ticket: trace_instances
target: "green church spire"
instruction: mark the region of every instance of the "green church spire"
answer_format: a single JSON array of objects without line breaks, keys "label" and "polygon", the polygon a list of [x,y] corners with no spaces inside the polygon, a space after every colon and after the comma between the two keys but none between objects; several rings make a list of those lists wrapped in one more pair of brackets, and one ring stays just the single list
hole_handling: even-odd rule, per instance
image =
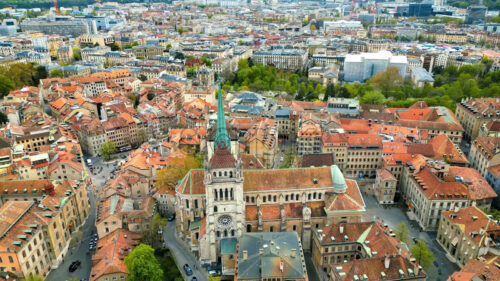
[{"label": "green church spire", "polygon": [[225,116],[220,81],[220,76],[219,78],[218,103],[217,114],[217,121],[216,134],[214,142],[214,150],[219,146],[225,146],[229,149],[231,148],[229,135],[226,128]]}]

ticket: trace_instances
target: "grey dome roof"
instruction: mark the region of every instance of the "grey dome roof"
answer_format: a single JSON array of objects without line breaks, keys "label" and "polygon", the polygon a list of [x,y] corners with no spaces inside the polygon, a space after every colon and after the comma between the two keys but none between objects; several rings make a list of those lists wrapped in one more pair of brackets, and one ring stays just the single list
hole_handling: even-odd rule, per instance
[{"label": "grey dome roof", "polygon": [[343,175],[337,165],[332,165],[331,168],[332,181],[334,186],[334,189],[341,191],[343,191],[345,190],[347,186]]}]

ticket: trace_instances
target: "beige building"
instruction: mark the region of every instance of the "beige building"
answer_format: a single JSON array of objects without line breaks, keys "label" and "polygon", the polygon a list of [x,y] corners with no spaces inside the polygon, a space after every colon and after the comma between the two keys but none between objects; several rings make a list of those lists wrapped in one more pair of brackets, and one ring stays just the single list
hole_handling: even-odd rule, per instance
[{"label": "beige building", "polygon": [[469,158],[472,167],[478,170],[480,174],[486,178],[487,170],[490,166],[494,166],[500,164],[500,137],[478,137],[473,141],[470,149]]},{"label": "beige building", "polygon": [[138,45],[140,46],[135,46],[130,49],[126,51],[129,52],[133,53],[136,58],[141,59],[150,59],[156,56],[162,56],[163,54],[164,48],[160,47],[161,46],[147,45]]},{"label": "beige building", "polygon": [[376,174],[376,178],[373,187],[373,192],[379,203],[380,204],[394,204],[394,197],[396,193],[397,179],[388,170],[384,169],[378,169]]},{"label": "beige building", "polygon": [[474,206],[460,209],[457,207],[453,210],[442,212],[436,241],[443,247],[447,254],[447,258],[458,265],[462,268],[469,260],[478,258],[487,254],[490,248],[498,248],[497,242],[500,237],[500,225],[491,219],[482,211],[476,207]]},{"label": "beige building", "polygon": [[500,110],[500,98],[479,98],[481,99],[468,98],[457,104],[456,115],[464,130],[465,136],[469,139],[474,139],[478,136],[479,130],[484,124],[492,120],[500,120],[499,108]]},{"label": "beige building", "polygon": [[408,165],[403,172],[401,183],[401,190],[404,196],[408,198],[406,202],[410,211],[410,218],[417,221],[423,230],[433,230],[437,229],[441,218],[441,212],[456,208],[462,208],[474,205],[483,210],[490,210],[492,201],[497,195],[490,185],[487,182],[475,169],[462,167],[450,166],[443,161],[435,161],[432,163],[413,163]]},{"label": "beige building", "polygon": [[262,160],[266,168],[273,168],[275,162],[276,154],[278,150],[278,132],[276,124],[273,120],[267,118],[263,118],[259,120],[254,120],[252,127],[249,129],[245,135],[245,141],[249,153]]},{"label": "beige building", "polygon": [[347,162],[344,169],[345,177],[370,178],[376,178],[376,170],[380,168],[382,163],[382,140],[379,135],[373,134],[349,134],[347,142],[348,146],[347,153]]},{"label": "beige building", "polygon": [[349,261],[379,257],[383,257],[386,255],[400,254],[405,257],[409,256],[409,252],[406,245],[397,239],[390,228],[378,221],[372,222],[362,222],[352,223],[334,224],[322,227],[316,230],[313,235],[312,252],[312,259],[318,274],[326,273],[328,275],[333,274],[329,265],[344,263]]}]

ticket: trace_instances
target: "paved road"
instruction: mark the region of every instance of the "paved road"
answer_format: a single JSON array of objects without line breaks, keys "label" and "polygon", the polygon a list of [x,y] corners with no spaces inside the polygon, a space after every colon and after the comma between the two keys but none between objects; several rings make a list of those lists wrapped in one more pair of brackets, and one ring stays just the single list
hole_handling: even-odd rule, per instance
[{"label": "paved road", "polygon": [[[176,262],[185,280],[191,280],[192,276],[196,276],[198,280],[204,281],[208,281],[208,275],[205,269],[201,267],[190,251],[185,248],[177,239],[175,235],[175,221],[168,223],[164,232],[164,240],[167,244],[167,248],[169,248],[171,252],[174,256]],[[186,276],[185,272],[182,268],[184,264],[188,264],[193,271],[193,275],[189,276]]]},{"label": "paved road", "polygon": [[436,232],[420,232],[418,227],[414,221],[409,221],[406,215],[401,209],[396,207],[384,208],[379,206],[373,196],[364,195],[364,199],[366,204],[366,211],[363,217],[364,222],[372,220],[374,216],[379,216],[384,219],[384,223],[386,223],[393,229],[402,221],[406,222],[410,231],[410,235],[419,239],[425,239],[428,248],[432,251],[442,273],[440,276],[438,273],[438,269],[433,265],[425,270],[428,276],[427,280],[440,280],[442,281],[447,280],[450,275],[460,268],[447,259],[444,252],[435,240],[436,236]]},{"label": "paved road", "polygon": [[[64,262],[60,264],[58,268],[51,271],[46,280],[49,281],[61,281],[76,278],[82,279],[85,278],[89,278],[91,270],[91,256],[89,253],[89,243],[92,236],[91,232],[96,233],[95,222],[96,215],[95,208],[94,196],[92,191],[90,191],[89,196],[91,207],[90,213],[84,225],[79,229],[83,232],[82,238],[82,242],[74,248],[68,250],[68,252],[64,259]],[[74,272],[70,273],[68,270],[71,263],[76,260],[81,261],[81,266]]]}]

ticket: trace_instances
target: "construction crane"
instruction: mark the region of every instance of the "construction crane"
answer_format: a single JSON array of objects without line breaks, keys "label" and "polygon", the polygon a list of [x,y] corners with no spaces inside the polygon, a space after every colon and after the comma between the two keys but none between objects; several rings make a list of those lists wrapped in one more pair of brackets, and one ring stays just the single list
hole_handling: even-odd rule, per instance
[{"label": "construction crane", "polygon": [[54,0],[54,5],[56,13],[56,15],[59,15],[59,11],[57,5],[57,0]]}]

